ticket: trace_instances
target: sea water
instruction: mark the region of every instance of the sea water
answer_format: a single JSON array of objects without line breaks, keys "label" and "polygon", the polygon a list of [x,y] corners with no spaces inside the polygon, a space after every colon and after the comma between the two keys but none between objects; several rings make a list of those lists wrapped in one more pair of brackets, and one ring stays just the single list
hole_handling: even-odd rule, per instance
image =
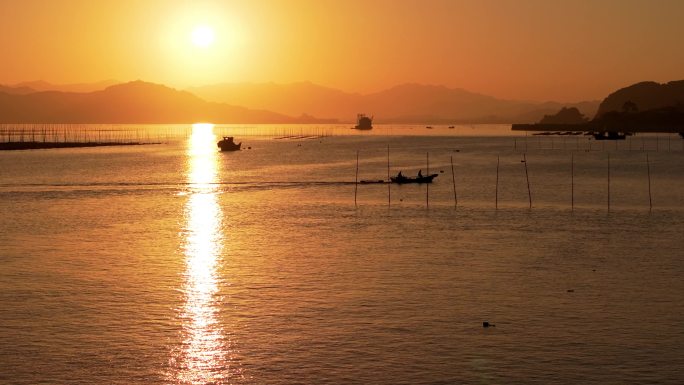
[{"label": "sea water", "polygon": [[[684,383],[684,240],[684,155],[682,140],[675,136],[644,135],[617,142],[596,142],[584,136],[544,137],[509,132],[509,127],[376,127],[370,134],[339,127],[249,127],[200,125],[187,130],[188,135],[143,146],[0,152],[0,384],[449,384],[454,383],[623,384]],[[389,174],[437,173],[432,185],[355,184],[359,180],[386,180]],[[244,143],[242,152],[219,153],[214,143],[225,133]]]}]

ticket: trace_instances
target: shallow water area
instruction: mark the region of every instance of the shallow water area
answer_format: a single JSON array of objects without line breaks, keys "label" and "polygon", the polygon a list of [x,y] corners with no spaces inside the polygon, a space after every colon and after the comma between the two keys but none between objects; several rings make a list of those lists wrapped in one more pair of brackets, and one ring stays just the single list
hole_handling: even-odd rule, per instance
[{"label": "shallow water area", "polygon": [[[541,137],[511,132],[506,126],[468,127],[379,126],[368,134],[337,126],[201,126],[190,128],[158,145],[25,151],[0,154],[0,384],[60,383],[289,384],[580,383],[683,383],[684,303],[682,296],[684,208],[684,141],[674,136],[640,135],[619,143],[599,143],[584,137]],[[387,180],[389,152],[389,174],[438,173],[433,185],[355,184],[356,180]],[[243,151],[221,154],[214,143],[224,134],[243,141]],[[484,320],[497,326],[483,329]]]}]

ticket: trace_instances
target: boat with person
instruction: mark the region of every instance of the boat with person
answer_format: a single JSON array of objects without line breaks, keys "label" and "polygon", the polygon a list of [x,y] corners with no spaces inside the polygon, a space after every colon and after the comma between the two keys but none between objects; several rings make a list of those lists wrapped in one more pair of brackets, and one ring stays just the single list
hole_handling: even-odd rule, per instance
[{"label": "boat with person", "polygon": [[357,123],[355,127],[353,127],[353,129],[362,130],[370,130],[374,127],[372,127],[372,123],[373,117],[369,117],[364,114],[360,113],[358,114],[357,115]]},{"label": "boat with person", "polygon": [[391,183],[404,184],[417,183],[421,184],[422,183],[432,183],[433,179],[438,176],[438,174],[422,175],[422,171],[419,171],[417,177],[408,177],[403,175],[401,171],[395,176],[391,177],[390,178]]},{"label": "boat with person", "polygon": [[235,143],[233,137],[223,137],[223,139],[218,142],[217,145],[220,149],[222,151],[240,151],[242,142],[238,143]]}]

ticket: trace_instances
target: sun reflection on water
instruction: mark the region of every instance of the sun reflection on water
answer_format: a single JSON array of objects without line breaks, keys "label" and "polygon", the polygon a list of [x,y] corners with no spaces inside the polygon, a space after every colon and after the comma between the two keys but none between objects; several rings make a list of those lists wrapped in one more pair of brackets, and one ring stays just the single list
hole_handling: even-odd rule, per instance
[{"label": "sun reflection on water", "polygon": [[183,251],[186,259],[185,281],[183,285],[184,302],[179,312],[182,330],[182,346],[172,353],[171,362],[174,369],[174,382],[181,384],[199,384],[232,382],[241,372],[231,364],[231,350],[228,336],[219,319],[219,310],[222,302],[218,292],[221,279],[217,271],[223,249],[222,224],[222,211],[217,199],[216,185],[218,173],[218,162],[213,125],[207,124],[195,124],[193,129],[188,148],[188,181],[191,189],[185,209],[184,247]]}]

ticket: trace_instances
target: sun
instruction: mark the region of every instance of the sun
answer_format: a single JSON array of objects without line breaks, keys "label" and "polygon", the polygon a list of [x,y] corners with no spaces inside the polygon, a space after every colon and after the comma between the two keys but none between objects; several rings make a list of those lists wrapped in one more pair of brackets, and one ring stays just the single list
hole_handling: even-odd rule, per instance
[{"label": "sun", "polygon": [[215,37],[213,29],[205,25],[201,25],[196,27],[192,32],[192,36],[191,36],[193,44],[198,47],[208,47],[212,45],[214,41]]}]

